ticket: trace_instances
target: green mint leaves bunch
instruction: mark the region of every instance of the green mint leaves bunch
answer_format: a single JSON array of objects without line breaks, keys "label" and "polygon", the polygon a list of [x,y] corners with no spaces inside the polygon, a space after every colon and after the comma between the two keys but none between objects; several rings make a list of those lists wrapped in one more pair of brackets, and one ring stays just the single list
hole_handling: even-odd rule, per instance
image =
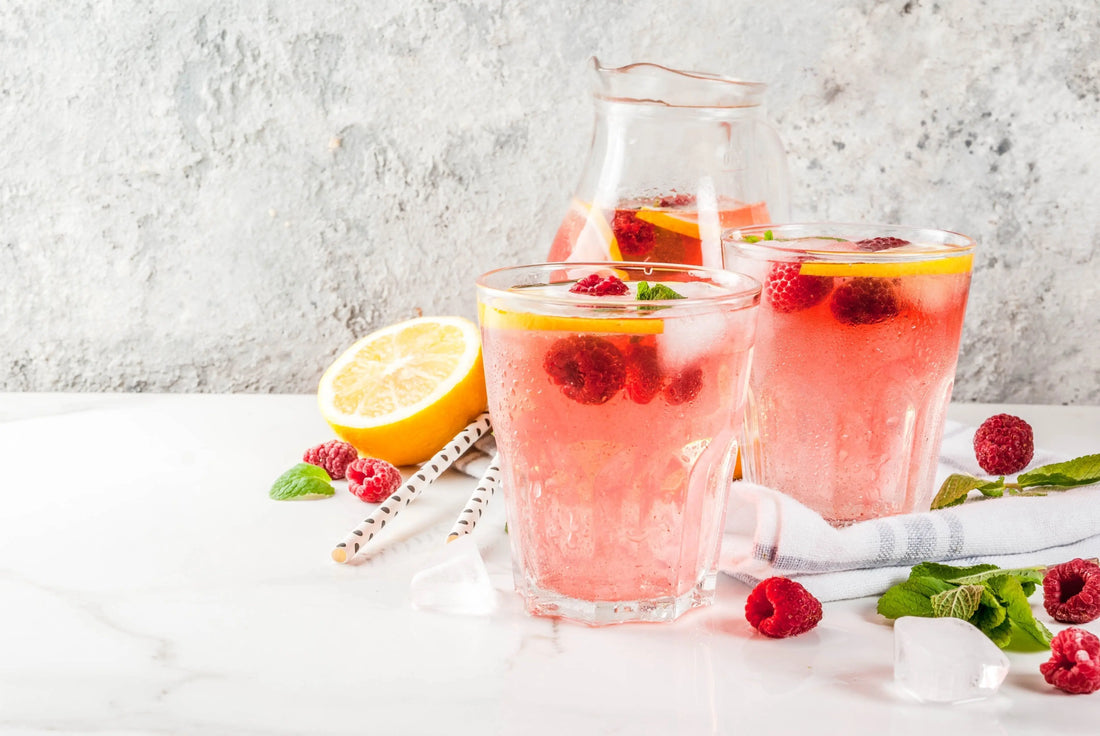
[{"label": "green mint leaves bunch", "polygon": [[894,619],[904,616],[935,617],[952,617],[966,620],[987,635],[998,647],[1024,651],[1037,651],[1049,648],[1053,634],[1033,614],[1028,598],[1043,581],[1046,567],[1002,569],[990,564],[962,567],[926,562],[912,568],[909,578],[886,591],[878,601],[877,612],[887,618]]},{"label": "green mint leaves bunch", "polygon": [[939,509],[958,505],[966,501],[971,491],[977,490],[986,497],[1000,497],[1004,495],[1042,496],[1051,491],[1059,491],[1100,482],[1100,454],[1094,454],[1059,463],[1049,464],[1018,475],[1015,482],[1006,482],[1005,476],[990,480],[963,474],[952,474],[946,479],[933,500],[931,509]]},{"label": "green mint leaves bunch", "polygon": [[667,300],[682,299],[686,298],[665,284],[657,283],[651,286],[647,281],[638,281],[637,286],[636,299],[644,301],[647,300]]}]

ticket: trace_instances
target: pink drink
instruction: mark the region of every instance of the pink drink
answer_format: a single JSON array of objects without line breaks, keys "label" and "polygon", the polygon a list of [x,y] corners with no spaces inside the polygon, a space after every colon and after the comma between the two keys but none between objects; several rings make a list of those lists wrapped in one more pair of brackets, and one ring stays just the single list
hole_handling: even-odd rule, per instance
[{"label": "pink drink", "polygon": [[[712,602],[727,492],[736,449],[759,287],[743,276],[704,269],[641,268],[614,264],[632,291],[624,296],[582,296],[567,291],[578,277],[607,267],[571,264],[567,275],[559,265],[506,269],[485,275],[478,285],[489,405],[501,458],[516,585],[530,613],[563,616],[591,624],[670,620],[691,608]],[[634,280],[663,281],[688,299],[666,301],[636,301]],[[509,289],[519,278],[538,283],[562,281],[559,285]]]},{"label": "pink drink", "polygon": [[952,233],[881,226],[795,225],[771,228],[774,240],[763,240],[766,228],[742,229],[726,239],[726,266],[755,276],[765,283],[746,416],[743,460],[746,478],[789,494],[837,526],[873,518],[928,509],[935,492],[934,484],[945,413],[951,394],[971,273],[973,241]]}]

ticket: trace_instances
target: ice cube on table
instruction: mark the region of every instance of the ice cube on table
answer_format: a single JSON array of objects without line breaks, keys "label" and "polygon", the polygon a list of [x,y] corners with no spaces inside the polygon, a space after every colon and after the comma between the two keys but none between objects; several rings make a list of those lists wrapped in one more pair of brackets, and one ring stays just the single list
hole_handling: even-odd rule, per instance
[{"label": "ice cube on table", "polygon": [[476,543],[470,535],[465,535],[443,545],[433,552],[424,568],[414,575],[410,584],[410,595],[413,606],[422,610],[465,615],[488,615],[497,609],[498,595],[491,583],[487,570]]},{"label": "ice cube on table", "polygon": [[947,617],[938,618],[902,617],[894,622],[894,669],[895,683],[922,702],[957,703],[989,697],[997,691],[1009,671],[1009,661],[1003,652],[980,630],[962,619]]}]

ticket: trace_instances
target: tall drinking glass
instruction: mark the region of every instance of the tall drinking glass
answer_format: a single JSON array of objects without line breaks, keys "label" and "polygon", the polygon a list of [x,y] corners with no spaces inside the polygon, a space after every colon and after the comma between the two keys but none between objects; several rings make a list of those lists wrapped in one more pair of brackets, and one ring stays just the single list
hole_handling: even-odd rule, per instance
[{"label": "tall drinking glass", "polygon": [[974,242],[965,236],[939,230],[875,225],[829,224],[796,224],[747,228],[728,232],[724,241],[725,267],[752,275],[764,284],[742,450],[745,478],[787,493],[838,526],[872,518],[928,510],[935,491],[935,475],[947,405],[951,396],[971,274]]},{"label": "tall drinking glass", "polygon": [[[560,616],[595,625],[634,621],[667,621],[713,600],[718,553],[753,340],[760,285],[746,276],[716,269],[658,264],[560,263],[507,268],[487,273],[478,280],[479,313],[490,411],[500,456],[516,587],[531,614]],[[593,286],[594,294],[575,291],[600,278],[610,287]]]}]

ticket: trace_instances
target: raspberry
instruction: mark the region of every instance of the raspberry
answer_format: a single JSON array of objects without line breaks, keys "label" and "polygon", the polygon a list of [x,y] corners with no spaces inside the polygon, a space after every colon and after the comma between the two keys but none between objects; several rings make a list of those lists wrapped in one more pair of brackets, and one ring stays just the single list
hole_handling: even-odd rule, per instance
[{"label": "raspberry", "polygon": [[978,464],[985,472],[994,475],[1005,475],[1020,472],[1032,461],[1034,450],[1033,431],[1029,424],[1021,418],[1006,414],[998,414],[987,419],[976,431],[973,444]]},{"label": "raspberry", "polygon": [[1045,575],[1043,582],[1045,610],[1057,621],[1067,623],[1084,623],[1093,621],[1100,616],[1100,565],[1079,558],[1050,568]]},{"label": "raspberry", "polygon": [[310,448],[303,455],[304,462],[322,467],[329,475],[331,479],[336,480],[345,478],[346,468],[358,457],[358,453],[354,447],[348,443],[338,440],[332,440]]},{"label": "raspberry", "polygon": [[765,296],[772,304],[776,311],[786,313],[804,310],[821,302],[829,293],[832,288],[832,277],[799,275],[801,265],[797,263],[776,263],[772,267],[765,284],[764,291]]},{"label": "raspberry", "polygon": [[1089,632],[1079,628],[1071,627],[1058,633],[1051,642],[1052,657],[1040,666],[1040,671],[1047,682],[1064,691],[1074,694],[1086,694],[1100,689],[1100,638]]},{"label": "raspberry", "polygon": [[878,237],[857,241],[855,244],[858,250],[874,252],[895,248],[909,244],[909,241],[894,237]]},{"label": "raspberry", "polygon": [[557,340],[545,356],[543,366],[553,383],[559,387],[566,396],[582,404],[604,404],[624,385],[625,372],[622,354],[610,341],[590,335],[575,335]]},{"label": "raspberry", "polygon": [[402,483],[402,477],[400,471],[387,461],[362,456],[349,465],[346,472],[348,481],[348,487],[351,492],[362,500],[369,503],[380,503],[396,491]]},{"label": "raspberry", "polygon": [[894,288],[887,280],[881,278],[857,277],[839,286],[834,290],[830,303],[830,308],[835,318],[842,323],[852,325],[876,324],[888,320],[900,312],[899,301]]},{"label": "raspberry", "polygon": [[700,367],[691,367],[683,371],[671,379],[664,392],[666,401],[672,405],[680,405],[692,401],[699,393],[702,387],[702,380],[703,374]]},{"label": "raspberry", "polygon": [[633,401],[639,404],[648,404],[661,390],[663,386],[663,377],[660,372],[655,345],[646,343],[632,343],[628,348],[625,355],[626,360],[625,371],[625,393]]},{"label": "raspberry", "polygon": [[569,290],[572,293],[586,294],[594,296],[621,295],[627,294],[629,290],[625,283],[612,274],[602,278],[599,274],[593,273],[576,282]]},{"label": "raspberry", "polygon": [[745,607],[745,615],[751,625],[765,635],[774,638],[783,638],[802,634],[814,628],[822,618],[822,604],[800,584],[783,577],[771,577],[760,582],[749,595]]},{"label": "raspberry", "polygon": [[696,197],[688,193],[676,193],[678,194],[667,195],[657,199],[656,206],[664,208],[683,207],[696,203]]},{"label": "raspberry", "polygon": [[655,244],[656,232],[654,225],[636,218],[633,212],[628,210],[618,210],[612,220],[611,227],[616,239],[620,253],[624,258],[631,259],[647,255],[653,248]]}]

